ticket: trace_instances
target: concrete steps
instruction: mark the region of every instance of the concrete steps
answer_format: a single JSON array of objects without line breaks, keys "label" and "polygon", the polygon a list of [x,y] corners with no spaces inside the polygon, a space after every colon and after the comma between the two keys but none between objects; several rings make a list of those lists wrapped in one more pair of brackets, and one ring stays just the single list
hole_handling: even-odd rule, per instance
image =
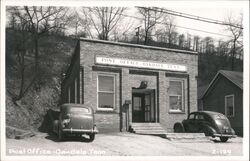
[{"label": "concrete steps", "polygon": [[130,127],[131,131],[132,132],[138,134],[154,135],[161,135],[167,133],[167,131],[162,127],[160,123],[132,123]]},{"label": "concrete steps", "polygon": [[164,129],[160,123],[132,123],[130,126],[130,132],[143,135],[153,135],[162,137],[167,139],[171,141],[178,142],[200,142],[212,142],[209,137],[206,137],[204,133],[173,133],[172,131],[168,131]]},{"label": "concrete steps", "polygon": [[202,133],[166,133],[165,136],[166,139],[177,142],[212,142],[212,140],[210,139],[211,138],[204,135],[206,134]]}]

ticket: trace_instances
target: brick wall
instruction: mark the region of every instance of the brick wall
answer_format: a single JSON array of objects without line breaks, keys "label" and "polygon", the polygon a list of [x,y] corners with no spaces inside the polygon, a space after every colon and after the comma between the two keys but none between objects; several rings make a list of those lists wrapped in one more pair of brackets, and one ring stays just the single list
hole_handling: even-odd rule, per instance
[{"label": "brick wall", "polygon": [[[172,128],[175,122],[183,120],[187,115],[187,108],[189,103],[191,112],[197,110],[197,82],[195,77],[197,76],[197,66],[198,58],[196,53],[177,50],[157,48],[158,47],[148,47],[140,45],[129,45],[118,43],[81,39],[80,42],[80,65],[83,69],[83,80],[84,84],[83,87],[84,91],[83,96],[84,104],[88,105],[94,108],[96,112],[96,122],[98,127],[101,131],[115,131],[124,130],[125,126],[124,118],[125,114],[122,108],[124,107],[125,100],[132,100],[132,87],[138,87],[141,81],[145,80],[149,82],[148,87],[156,90],[156,103],[159,108],[160,123],[162,123],[165,128]],[[173,64],[185,65],[187,67],[187,71],[185,74],[189,76],[189,84],[187,79],[185,78],[185,113],[181,114],[170,114],[169,112],[167,90],[171,77],[166,76],[166,71],[122,67],[118,66],[107,66],[95,64],[95,56],[101,56],[132,59],[146,61],[152,61]],[[98,73],[106,73],[115,75],[116,91],[116,96],[115,111],[103,113],[97,110],[97,77]],[[131,71],[136,70],[141,71],[141,74],[131,73]],[[122,121],[120,116],[124,116]],[[130,113],[130,121],[132,115]],[[190,100],[187,99],[189,95]],[[131,110],[131,104],[130,106],[130,112]],[[189,90],[187,89],[189,85]],[[188,91],[190,92],[188,96]],[[152,73],[154,74],[147,74]]]},{"label": "brick wall", "polygon": [[114,113],[108,112],[110,113],[102,112],[97,112],[95,115],[95,119],[96,125],[100,133],[106,133],[119,132],[120,130],[120,118],[118,113]]},{"label": "brick wall", "polygon": [[[78,100],[80,100],[80,88],[79,88],[81,84],[80,73],[80,47],[78,42],[72,56],[70,65],[66,73],[65,79],[63,80],[61,88],[62,89],[61,96],[61,103],[77,103],[78,101],[75,101],[75,93],[77,93],[77,99]],[[77,80],[77,92],[75,90],[75,80]],[[70,89],[70,99],[69,96],[69,87]]]}]

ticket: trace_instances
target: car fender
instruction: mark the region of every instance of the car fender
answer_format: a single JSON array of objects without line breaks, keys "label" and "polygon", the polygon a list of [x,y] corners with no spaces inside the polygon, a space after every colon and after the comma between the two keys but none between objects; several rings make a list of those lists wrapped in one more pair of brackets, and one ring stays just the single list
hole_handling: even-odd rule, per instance
[{"label": "car fender", "polygon": [[205,125],[203,126],[201,131],[205,133],[206,136],[214,136],[215,133],[216,135],[216,130],[212,127],[208,125]]},{"label": "car fender", "polygon": [[176,122],[173,127],[174,131],[175,132],[180,133],[185,132],[185,130],[183,124],[180,122]]},{"label": "car fender", "polygon": [[54,120],[53,123],[53,132],[57,134],[58,132],[59,124],[59,120]]}]

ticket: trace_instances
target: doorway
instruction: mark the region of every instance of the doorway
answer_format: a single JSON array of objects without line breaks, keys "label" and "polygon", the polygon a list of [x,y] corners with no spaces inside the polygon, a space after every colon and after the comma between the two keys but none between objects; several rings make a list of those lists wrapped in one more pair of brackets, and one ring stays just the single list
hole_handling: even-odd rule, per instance
[{"label": "doorway", "polygon": [[147,122],[155,122],[155,114],[156,116],[155,107],[155,90],[153,89],[133,89],[132,92],[132,122],[142,122],[140,123]]}]

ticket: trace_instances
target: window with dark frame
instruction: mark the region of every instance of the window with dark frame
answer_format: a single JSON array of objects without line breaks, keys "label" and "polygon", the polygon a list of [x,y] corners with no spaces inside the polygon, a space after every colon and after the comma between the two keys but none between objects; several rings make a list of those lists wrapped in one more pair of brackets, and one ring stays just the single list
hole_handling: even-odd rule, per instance
[{"label": "window with dark frame", "polygon": [[115,76],[111,75],[98,75],[98,109],[108,110],[112,110],[114,109],[115,99]]},{"label": "window with dark frame", "polygon": [[229,95],[225,96],[225,115],[228,117],[234,117],[234,95]]},{"label": "window with dark frame", "polygon": [[169,81],[169,87],[168,91],[169,95],[169,107],[170,107],[169,111],[172,112],[184,112],[184,81],[182,80],[173,80]]}]

